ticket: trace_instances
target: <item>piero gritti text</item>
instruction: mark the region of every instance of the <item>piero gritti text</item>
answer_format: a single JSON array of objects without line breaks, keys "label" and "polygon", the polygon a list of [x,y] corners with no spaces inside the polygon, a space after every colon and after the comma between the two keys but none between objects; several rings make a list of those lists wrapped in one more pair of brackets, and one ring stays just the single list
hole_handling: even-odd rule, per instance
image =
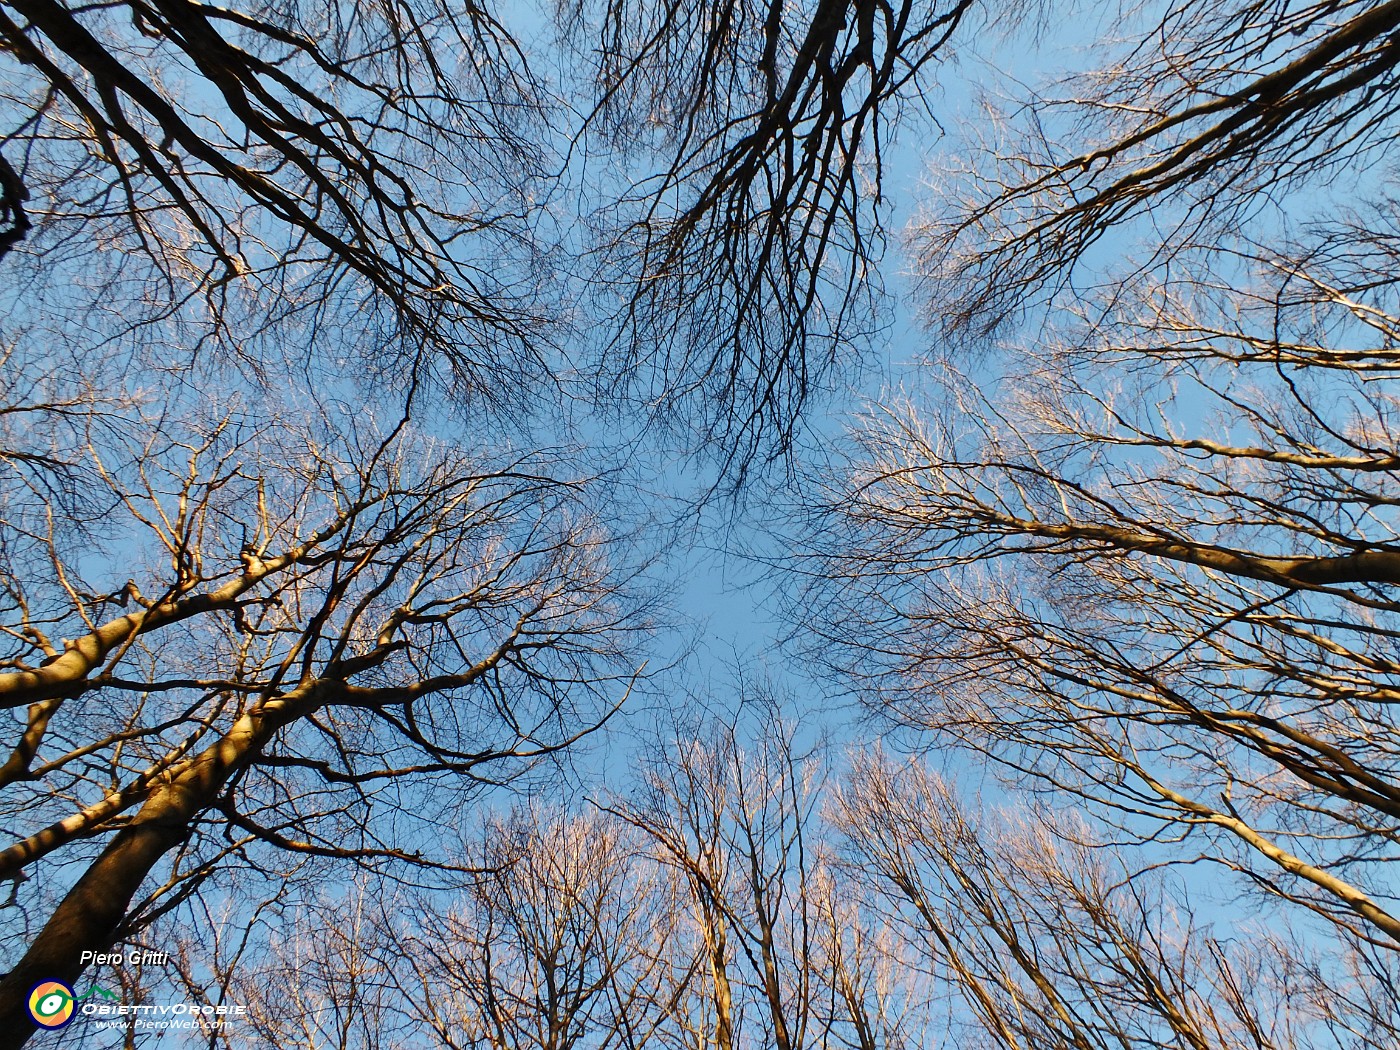
[{"label": "piero gritti text", "polygon": [[80,964],[85,966],[89,964],[100,965],[144,965],[161,966],[169,964],[169,952],[141,949],[131,949],[125,953],[119,952],[104,953],[85,950],[81,952]]}]

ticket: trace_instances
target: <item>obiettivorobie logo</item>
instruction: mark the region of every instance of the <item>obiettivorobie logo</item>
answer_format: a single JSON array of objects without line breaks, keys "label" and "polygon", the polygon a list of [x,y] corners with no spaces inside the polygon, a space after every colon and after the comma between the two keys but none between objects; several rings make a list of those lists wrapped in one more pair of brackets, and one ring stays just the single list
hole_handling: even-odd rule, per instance
[{"label": "obiettivorobie logo", "polygon": [[51,979],[40,982],[32,989],[28,999],[28,1011],[36,1025],[48,1029],[62,1028],[73,1020],[77,1012],[77,1004],[98,997],[111,1001],[118,1001],[120,996],[97,986],[92,986],[84,996],[77,996],[72,987],[61,981]]},{"label": "obiettivorobie logo", "polygon": [[51,1029],[63,1027],[71,1021],[74,1015],[75,997],[72,988],[62,982],[54,980],[48,980],[39,983],[32,989],[28,999],[28,1007],[31,1017],[38,1026]]},{"label": "obiettivorobie logo", "polygon": [[192,1002],[177,1002],[173,1004],[123,1004],[118,994],[94,985],[83,996],[77,996],[70,985],[56,979],[48,979],[34,986],[28,998],[29,1014],[37,1026],[51,1030],[64,1027],[80,1014],[90,1019],[100,1028],[118,1027],[155,1031],[186,1029],[211,1030],[221,1028],[232,1018],[247,1017],[247,1008],[240,1004],[204,1004]]},{"label": "obiettivorobie logo", "polygon": [[31,1017],[38,1026],[49,1029],[61,1028],[71,1022],[76,1012],[76,1003],[100,996],[109,1000],[119,1000],[119,995],[94,986],[84,996],[78,997],[70,986],[61,981],[50,979],[35,985],[28,998],[28,1007]]}]

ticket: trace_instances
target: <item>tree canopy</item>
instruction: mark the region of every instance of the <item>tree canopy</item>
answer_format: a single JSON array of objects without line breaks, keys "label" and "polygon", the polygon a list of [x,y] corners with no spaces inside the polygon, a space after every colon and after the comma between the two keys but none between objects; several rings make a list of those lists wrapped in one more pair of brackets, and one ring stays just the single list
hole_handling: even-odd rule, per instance
[{"label": "tree canopy", "polygon": [[[1397,842],[1397,399],[1400,227],[1394,188],[1400,0],[986,6],[969,0],[603,0],[525,7],[445,0],[211,5],[185,0],[3,0],[0,35],[0,700],[11,713],[0,753],[0,877],[8,886],[0,1046],[28,1041],[35,984],[76,981],[94,952],[159,934],[181,947],[173,970],[111,969],[126,995],[160,989],[251,1004],[247,1029],[202,1032],[217,1044],[686,1048],[973,1045],[1015,1050],[1389,1048],[1396,1038],[1400,907],[1389,868]],[[782,522],[755,543],[789,616],[780,687],[703,687],[704,664],[676,654],[656,563],[687,558],[648,501],[693,468],[703,492],[761,490],[775,512],[728,504],[730,534]],[[558,797],[562,767],[642,693],[651,728],[586,803]],[[815,681],[868,716],[824,739]],[[277,981],[325,1005],[298,1023],[277,1014]],[[926,323],[907,366],[890,336],[916,310]],[[893,381],[844,412],[869,363]]]}]

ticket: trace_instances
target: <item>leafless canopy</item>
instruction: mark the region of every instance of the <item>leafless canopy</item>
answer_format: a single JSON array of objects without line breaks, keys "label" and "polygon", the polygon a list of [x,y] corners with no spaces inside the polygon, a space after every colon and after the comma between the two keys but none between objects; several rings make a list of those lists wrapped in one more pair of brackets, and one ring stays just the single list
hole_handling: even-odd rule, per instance
[{"label": "leafless canopy", "polygon": [[931,67],[948,53],[952,36],[974,6],[969,0],[849,3],[839,0],[792,4],[721,0],[648,2],[561,3],[561,20],[572,41],[593,55],[597,98],[583,142],[598,139],[637,163],[638,177],[600,210],[599,277],[621,302],[610,369],[645,370],[655,382],[654,398],[671,410],[679,398],[698,390],[712,406],[707,416],[710,437],[739,447],[738,464],[776,431],[780,448],[791,439],[794,414],[842,356],[872,332],[879,289],[876,268],[884,247],[884,152],[905,109],[923,106]]},{"label": "leafless canopy", "polygon": [[[634,795],[572,816],[554,804],[535,803],[481,825],[471,848],[486,870],[449,901],[402,893],[389,900],[366,894],[322,902],[297,925],[278,930],[274,948],[225,971],[234,996],[257,1005],[259,1046],[427,1046],[500,1050],[727,1050],[781,1046],[797,1049],[841,1045],[873,1050],[919,1046],[922,1020],[893,931],[864,910],[866,893],[833,863],[831,829],[811,805],[822,759],[794,753],[792,727],[766,721],[754,730],[715,726],[661,745],[641,766],[646,786]],[[288,987],[308,1008],[298,1017],[284,1009]]]},{"label": "leafless canopy", "polygon": [[1026,97],[1012,94],[1005,105],[989,103],[980,140],[969,143],[967,164],[940,173],[950,191],[934,201],[912,235],[933,295],[930,311],[947,335],[990,333],[1063,282],[1105,236],[1141,232],[1153,255],[1168,259],[1182,243],[1203,243],[1238,232],[1263,213],[1307,214],[1312,200],[1335,191],[1344,206],[1359,180],[1391,164],[1400,86],[1394,73],[1400,52],[1400,4],[1339,1],[1223,4],[1176,0],[1163,6],[1130,10],[1111,21],[1094,51],[1102,66]]},{"label": "leafless canopy", "polygon": [[[461,857],[419,855],[440,810],[574,740],[609,716],[642,661],[626,653],[648,617],[611,557],[622,548],[596,524],[583,469],[560,455],[506,453],[488,408],[543,405],[581,364],[558,355],[565,334],[616,346],[626,371],[653,364],[665,406],[698,405],[707,433],[741,436],[720,455],[741,479],[754,450],[788,446],[800,406],[845,342],[869,326],[870,269],[879,251],[882,154],[890,128],[971,4],[560,6],[551,21],[512,20],[471,2],[206,5],[185,0],[9,0],[0,6],[0,299],[0,612],[0,702],[17,716],[0,759],[0,876],[13,882],[4,917],[30,946],[3,982],[0,1033],[18,1016],[31,978],[77,976],[81,951],[105,948],[188,906],[240,866],[289,878],[335,860],[378,869],[464,865]],[[570,196],[573,159],[605,149],[626,169],[580,197]],[[596,220],[587,233],[560,220],[572,207]],[[583,83],[593,94],[583,113],[564,97]]]},{"label": "leafless canopy", "polygon": [[[0,126],[0,252],[16,288],[87,340],[169,344],[178,360],[215,343],[257,368],[323,351],[342,325],[357,332],[356,355],[383,376],[445,377],[476,404],[528,404],[560,363],[552,353],[570,334],[611,345],[600,390],[612,392],[618,371],[645,373],[653,401],[698,412],[706,434],[743,446],[727,460],[741,474],[751,453],[786,449],[808,396],[873,328],[883,241],[883,153],[904,109],[921,104],[929,73],[972,8],[971,0],[861,4],[567,4],[554,10],[557,42],[535,44],[546,30],[475,4],[298,3],[224,7],[177,1],[72,6],[55,0],[23,0],[0,9],[5,117]],[[592,215],[592,237],[560,220],[571,211]],[[583,188],[564,176],[582,164]]]},{"label": "leafless canopy", "polygon": [[[1112,850],[1123,886],[1164,864],[1287,930],[1276,973],[1309,973],[1309,945],[1345,963],[1333,980],[1349,990],[1323,1024],[1345,1045],[1383,1046],[1391,1034],[1400,913],[1393,872],[1400,829],[1397,630],[1400,536],[1395,382],[1400,324],[1396,263],[1400,226],[1386,168],[1394,127],[1395,7],[1380,5],[1179,5],[1120,18],[1111,62],[1074,82],[1068,98],[1033,97],[1003,120],[969,187],[913,232],[931,263],[928,310],[958,336],[995,334],[975,357],[935,349],[926,388],[887,398],[854,427],[853,459],[819,523],[803,614],[843,681],[950,764],[990,761],[1006,785],[1034,794],[1067,849]],[[952,826],[920,838],[924,886],[938,864],[992,908],[1023,912],[1024,886],[987,886],[978,836]],[[1267,1031],[1269,983],[1229,1022],[1167,1018],[1170,1045],[1310,1045],[1316,1034]],[[1024,963],[1010,980],[973,955],[974,1011],[1004,1018],[1023,994],[1059,1015],[1054,999]],[[1117,1045],[1113,1018],[1074,1006],[1075,1018],[997,1037],[1007,1045]],[[1203,955],[1112,965],[1178,969],[1200,990],[1221,979],[1207,938]],[[916,912],[920,884],[875,844],[874,868]],[[925,921],[948,960],[970,952],[949,907]],[[983,910],[1001,942],[1027,937],[1017,919]],[[937,785],[907,783],[904,789],[941,806]],[[1070,266],[1097,280],[1057,285]],[[1076,981],[1099,962],[1064,963]]]},{"label": "leafless canopy", "polygon": [[[529,371],[537,319],[523,287],[531,277],[525,197],[539,166],[536,99],[521,53],[502,27],[484,9],[433,4],[268,4],[231,8],[185,2],[67,5],[51,0],[23,0],[0,9],[0,48],[5,64],[0,208],[11,279],[37,271],[27,288],[75,320],[120,305],[121,326],[176,321],[186,348],[218,339],[237,347],[261,333],[354,324],[368,342],[396,352],[393,361],[454,368],[479,397],[508,392],[501,375]],[[61,295],[44,286],[55,273],[73,282]]]},{"label": "leafless canopy", "polygon": [[938,415],[903,409],[871,421],[864,438],[869,462],[848,500],[851,552],[838,563],[846,582],[842,621],[878,658],[864,670],[898,672],[885,695],[901,718],[961,739],[1041,788],[1078,796],[1141,837],[1187,836],[1267,888],[1327,915],[1356,936],[1400,941],[1386,870],[1397,836],[1394,628],[1397,570],[1394,403],[1383,385],[1393,367],[1395,318],[1382,304],[1391,287],[1375,269],[1364,286],[1317,256],[1252,259],[1256,283],[1245,290],[1211,284],[1205,276],[1120,290],[1113,307],[1064,339],[1037,344],[1039,363],[989,397],[961,383]]},{"label": "leafless canopy", "polygon": [[9,626],[0,691],[4,706],[28,715],[0,770],[7,842],[0,850],[0,873],[16,883],[10,919],[32,943],[3,984],[6,1008],[23,1016],[27,988],[43,976],[77,977],[80,951],[127,939],[233,869],[271,872],[321,861],[430,870],[466,863],[441,835],[478,788],[518,774],[595,727],[624,699],[637,668],[625,654],[645,623],[645,606],[629,598],[584,500],[585,488],[540,456],[486,468],[404,424],[381,436],[370,421],[335,416],[302,426],[230,414],[88,449],[90,478],[105,488],[106,513],[92,534],[124,559],[92,558],[87,537],[56,529],[47,507],[13,516],[0,583]]}]

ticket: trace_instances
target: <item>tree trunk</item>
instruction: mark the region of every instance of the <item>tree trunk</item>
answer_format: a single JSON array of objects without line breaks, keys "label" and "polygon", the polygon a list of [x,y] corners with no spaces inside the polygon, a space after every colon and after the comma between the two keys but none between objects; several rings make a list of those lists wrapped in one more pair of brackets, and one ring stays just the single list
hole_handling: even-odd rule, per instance
[{"label": "tree trunk", "polygon": [[152,793],[130,825],[120,831],[67,895],[14,969],[0,983],[0,1050],[17,1050],[38,1030],[29,1013],[26,999],[34,985],[47,978],[73,984],[82,973],[81,952],[107,950],[137,890],[164,853],[188,838],[190,821],[214,802],[222,786],[260,750],[279,728],[318,705],[323,683],[311,681],[242,715],[227,733],[203,752],[172,770],[169,779]]}]

